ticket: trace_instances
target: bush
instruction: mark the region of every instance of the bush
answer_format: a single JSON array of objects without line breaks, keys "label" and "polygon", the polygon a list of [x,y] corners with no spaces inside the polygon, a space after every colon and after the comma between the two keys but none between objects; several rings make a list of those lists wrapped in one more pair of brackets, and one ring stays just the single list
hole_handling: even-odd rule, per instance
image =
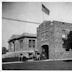
[{"label": "bush", "polygon": [[19,61],[19,57],[11,57],[9,58],[4,58],[3,57],[2,62],[10,62]]},{"label": "bush", "polygon": [[27,61],[28,59],[29,58],[23,57],[23,61]]}]

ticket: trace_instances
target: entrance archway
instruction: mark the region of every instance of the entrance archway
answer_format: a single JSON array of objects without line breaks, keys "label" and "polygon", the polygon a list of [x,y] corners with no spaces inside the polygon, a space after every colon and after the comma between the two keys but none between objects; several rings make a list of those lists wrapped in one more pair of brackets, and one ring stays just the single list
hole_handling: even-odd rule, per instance
[{"label": "entrance archway", "polygon": [[48,58],[49,60],[49,46],[47,45],[43,45],[42,48],[42,53],[44,53],[47,60]]}]

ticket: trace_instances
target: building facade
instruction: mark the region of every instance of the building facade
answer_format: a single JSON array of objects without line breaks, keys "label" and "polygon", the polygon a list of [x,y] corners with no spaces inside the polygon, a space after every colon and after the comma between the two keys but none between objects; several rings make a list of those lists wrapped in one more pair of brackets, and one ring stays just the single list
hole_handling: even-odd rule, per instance
[{"label": "building facade", "polygon": [[58,21],[51,21],[53,22],[49,21],[45,21],[40,25],[39,26],[37,29],[37,47],[40,53],[41,53],[45,52],[46,58],[49,59],[59,59],[72,58],[72,50],[71,49],[67,50],[65,49],[63,43],[64,43],[63,39],[65,38],[66,39],[68,34],[72,31],[72,24],[71,23],[67,23]]},{"label": "building facade", "polygon": [[36,50],[37,46],[37,38],[35,34],[23,33],[25,34],[19,35],[13,35],[9,41],[8,40],[9,46],[9,52],[16,52],[17,53],[18,51],[18,55],[20,53],[24,54],[22,53],[26,52],[30,52],[28,51],[33,52]]}]

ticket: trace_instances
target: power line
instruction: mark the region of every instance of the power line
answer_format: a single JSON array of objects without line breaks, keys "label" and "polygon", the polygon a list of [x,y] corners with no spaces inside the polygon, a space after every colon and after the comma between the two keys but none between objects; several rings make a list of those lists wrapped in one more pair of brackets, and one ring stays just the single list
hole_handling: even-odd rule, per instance
[{"label": "power line", "polygon": [[16,19],[4,17],[1,18],[4,19],[14,21],[23,22],[30,23],[37,24],[41,24],[36,22],[27,21]]}]

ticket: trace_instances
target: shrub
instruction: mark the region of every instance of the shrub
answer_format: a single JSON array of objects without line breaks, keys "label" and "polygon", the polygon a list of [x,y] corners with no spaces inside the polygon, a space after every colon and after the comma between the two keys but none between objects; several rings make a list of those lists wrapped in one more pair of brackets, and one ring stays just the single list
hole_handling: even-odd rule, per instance
[{"label": "shrub", "polygon": [[10,62],[19,61],[19,57],[11,57],[9,58],[4,58],[3,57],[2,62]]}]

